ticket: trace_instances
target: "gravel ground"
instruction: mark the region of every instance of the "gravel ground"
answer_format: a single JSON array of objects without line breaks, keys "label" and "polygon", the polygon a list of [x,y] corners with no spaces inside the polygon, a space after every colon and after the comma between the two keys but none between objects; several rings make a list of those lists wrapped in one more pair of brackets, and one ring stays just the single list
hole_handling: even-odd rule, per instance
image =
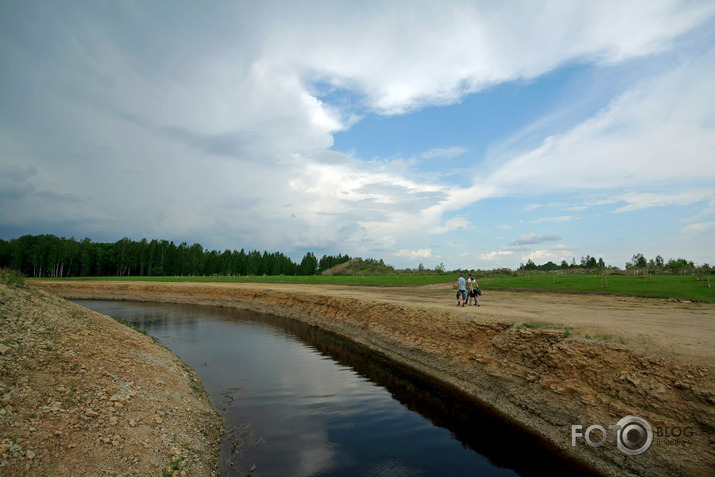
[{"label": "gravel ground", "polygon": [[222,421],[211,405],[201,383],[193,371],[175,355],[153,339],[111,318],[85,309],[51,294],[26,285],[9,286],[0,281],[0,476],[101,476],[170,475],[215,476]]}]

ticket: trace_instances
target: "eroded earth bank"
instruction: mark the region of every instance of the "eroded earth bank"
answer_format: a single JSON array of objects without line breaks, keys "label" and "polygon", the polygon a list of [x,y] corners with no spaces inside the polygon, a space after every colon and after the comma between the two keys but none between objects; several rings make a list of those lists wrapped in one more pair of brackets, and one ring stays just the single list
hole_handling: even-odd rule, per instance
[{"label": "eroded earth bank", "polygon": [[[247,284],[63,281],[32,284],[67,298],[123,300],[204,304],[266,312],[306,322],[345,337],[458,388],[540,436],[570,456],[607,475],[710,475],[715,465],[715,386],[713,382],[715,306],[708,304],[675,303],[663,300],[498,292],[485,291],[482,307],[455,307],[454,293],[449,285],[413,288],[389,288]],[[572,425],[600,425],[606,429],[628,415],[642,416],[656,429],[652,446],[640,455],[628,456],[611,443],[612,435],[601,447],[592,447],[581,438],[572,446]],[[83,414],[81,425],[97,423],[85,414],[106,396],[110,399],[121,389],[94,392],[75,413]],[[135,355],[119,358],[123,346],[116,347],[115,365],[146,367],[152,361]],[[74,376],[103,373],[89,357],[83,374],[79,363],[70,369]],[[97,428],[95,440],[114,450],[101,439],[112,436],[112,429]],[[146,377],[134,377],[130,389],[146,391]],[[77,332],[90,332],[88,338],[98,334],[81,320],[76,320]],[[136,394],[128,402],[144,413]],[[76,353],[96,353],[95,348],[82,349]],[[594,442],[601,438],[598,431],[590,436]],[[190,424],[198,429],[201,424],[195,420]],[[194,406],[182,401],[184,410]],[[105,343],[106,349],[114,349],[113,343]],[[32,314],[23,318],[32,321]]]},{"label": "eroded earth bank", "polygon": [[204,477],[215,475],[222,420],[212,407],[199,379],[176,355],[151,338],[106,316],[91,311],[31,286],[8,286],[0,282],[0,476],[102,476],[109,475],[140,476],[183,475]]}]

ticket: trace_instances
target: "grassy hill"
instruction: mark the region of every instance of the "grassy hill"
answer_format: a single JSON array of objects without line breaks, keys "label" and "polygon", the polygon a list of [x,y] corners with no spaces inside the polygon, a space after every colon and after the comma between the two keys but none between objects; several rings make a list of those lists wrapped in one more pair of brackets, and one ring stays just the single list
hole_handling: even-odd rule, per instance
[{"label": "grassy hill", "polygon": [[321,275],[326,276],[351,276],[358,275],[362,276],[371,275],[384,275],[397,274],[393,266],[385,265],[382,260],[378,261],[373,259],[364,260],[360,258],[355,258],[324,271]]}]

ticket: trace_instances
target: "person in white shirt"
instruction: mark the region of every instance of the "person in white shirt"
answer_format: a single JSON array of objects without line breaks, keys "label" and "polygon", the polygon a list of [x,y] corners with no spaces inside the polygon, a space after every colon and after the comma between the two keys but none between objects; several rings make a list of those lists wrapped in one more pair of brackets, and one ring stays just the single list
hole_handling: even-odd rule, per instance
[{"label": "person in white shirt", "polygon": [[462,305],[460,306],[464,306],[467,302],[466,293],[466,281],[461,273],[460,274],[458,280],[457,302],[457,306],[461,305],[460,304],[460,293],[462,298]]}]

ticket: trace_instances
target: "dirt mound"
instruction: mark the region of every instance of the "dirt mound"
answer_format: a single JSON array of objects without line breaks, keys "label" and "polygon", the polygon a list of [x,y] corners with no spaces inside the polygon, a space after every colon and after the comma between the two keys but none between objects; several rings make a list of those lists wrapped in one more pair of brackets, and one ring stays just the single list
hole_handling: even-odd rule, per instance
[{"label": "dirt mound", "polygon": [[326,270],[321,273],[321,275],[328,276],[338,275],[349,274],[348,269],[360,259],[354,258],[342,263],[337,265]]},{"label": "dirt mound", "polygon": [[378,261],[371,259],[353,258],[346,262],[335,266],[321,273],[321,275],[326,275],[330,276],[335,275],[377,275],[396,274],[395,269],[389,265],[385,265],[382,261]]},{"label": "dirt mound", "polygon": [[175,355],[153,339],[111,319],[68,302],[56,296],[31,287],[8,286],[0,282],[0,476],[152,475],[178,475],[213,476],[215,472],[222,421],[212,407],[201,383],[192,370]]}]

